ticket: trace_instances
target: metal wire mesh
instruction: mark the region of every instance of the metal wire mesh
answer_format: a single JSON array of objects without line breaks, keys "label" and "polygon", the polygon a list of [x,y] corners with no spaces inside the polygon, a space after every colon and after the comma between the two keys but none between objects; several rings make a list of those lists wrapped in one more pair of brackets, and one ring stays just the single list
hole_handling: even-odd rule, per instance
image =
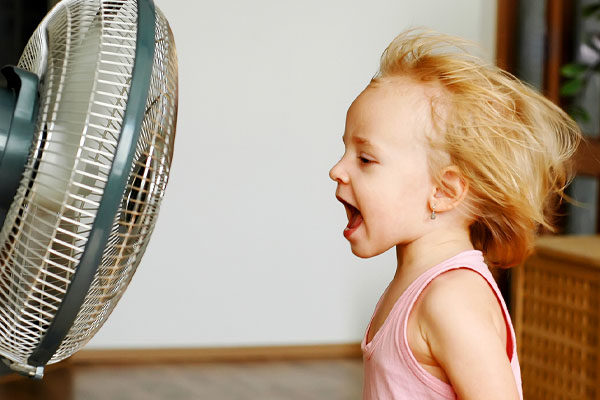
[{"label": "metal wire mesh", "polygon": [[[90,234],[109,174],[127,103],[136,44],[137,2],[133,0],[67,0],[60,3],[44,20],[25,49],[19,66],[41,76],[40,112],[33,143],[24,175],[0,233],[0,355],[24,364],[47,330],[68,288]],[[167,182],[173,150],[177,107],[177,60],[172,33],[162,13],[157,8],[156,39],[150,91],[128,183],[123,195],[121,207],[115,216],[108,243],[90,289],[71,329],[49,363],[57,362],[71,355],[87,342],[106,320],[123,293],[140,261],[152,232]]]}]

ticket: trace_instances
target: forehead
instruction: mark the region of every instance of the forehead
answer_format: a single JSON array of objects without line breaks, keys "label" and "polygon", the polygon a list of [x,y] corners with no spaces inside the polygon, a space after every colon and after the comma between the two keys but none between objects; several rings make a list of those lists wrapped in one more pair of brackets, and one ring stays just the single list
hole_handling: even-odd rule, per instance
[{"label": "forehead", "polygon": [[431,108],[430,101],[424,86],[418,84],[407,78],[395,78],[370,84],[354,101],[348,111],[346,122],[345,142],[349,139],[356,143],[366,140],[375,144],[379,143],[383,146],[394,143],[405,144],[409,142],[424,142],[425,132],[431,127]]}]

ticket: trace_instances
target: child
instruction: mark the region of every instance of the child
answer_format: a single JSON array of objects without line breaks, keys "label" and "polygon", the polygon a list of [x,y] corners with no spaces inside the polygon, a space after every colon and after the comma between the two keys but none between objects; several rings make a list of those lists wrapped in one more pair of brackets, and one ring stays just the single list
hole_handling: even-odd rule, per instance
[{"label": "child", "polygon": [[336,198],[345,206],[349,222],[343,232],[354,254],[367,259],[396,246],[397,271],[376,307],[362,344],[364,359],[364,399],[522,399],[521,381],[513,327],[506,306],[487,266],[508,267],[520,263],[531,251],[536,230],[541,226],[551,228],[552,209],[570,178],[569,160],[581,140],[577,125],[559,108],[514,77],[464,52],[464,41],[436,33],[412,30],[397,36],[383,53],[379,72],[348,110],[344,136],[345,154],[330,171],[330,178],[337,182]]}]

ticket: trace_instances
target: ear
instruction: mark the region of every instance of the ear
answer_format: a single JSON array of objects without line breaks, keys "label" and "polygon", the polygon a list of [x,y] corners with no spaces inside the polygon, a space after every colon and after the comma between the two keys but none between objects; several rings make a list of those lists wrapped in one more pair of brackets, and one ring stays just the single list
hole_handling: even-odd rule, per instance
[{"label": "ear", "polygon": [[469,189],[468,183],[464,178],[457,166],[452,165],[444,168],[441,173],[441,188],[437,183],[433,186],[431,194],[429,198],[429,208],[437,213],[451,210],[455,208],[463,201],[467,194]]}]

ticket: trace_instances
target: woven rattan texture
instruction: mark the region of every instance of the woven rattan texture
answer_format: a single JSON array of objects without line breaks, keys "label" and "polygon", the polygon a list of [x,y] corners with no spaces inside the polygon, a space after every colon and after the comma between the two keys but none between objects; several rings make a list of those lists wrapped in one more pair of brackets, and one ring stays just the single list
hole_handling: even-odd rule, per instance
[{"label": "woven rattan texture", "polygon": [[[529,258],[524,265],[514,270],[514,285],[515,323],[522,374],[524,398],[529,400],[540,399],[600,399],[600,374],[598,370],[600,357],[599,335],[600,331],[600,269],[579,261],[569,261],[568,257],[556,257],[539,250],[538,254]],[[600,237],[596,245],[600,246]]]}]

